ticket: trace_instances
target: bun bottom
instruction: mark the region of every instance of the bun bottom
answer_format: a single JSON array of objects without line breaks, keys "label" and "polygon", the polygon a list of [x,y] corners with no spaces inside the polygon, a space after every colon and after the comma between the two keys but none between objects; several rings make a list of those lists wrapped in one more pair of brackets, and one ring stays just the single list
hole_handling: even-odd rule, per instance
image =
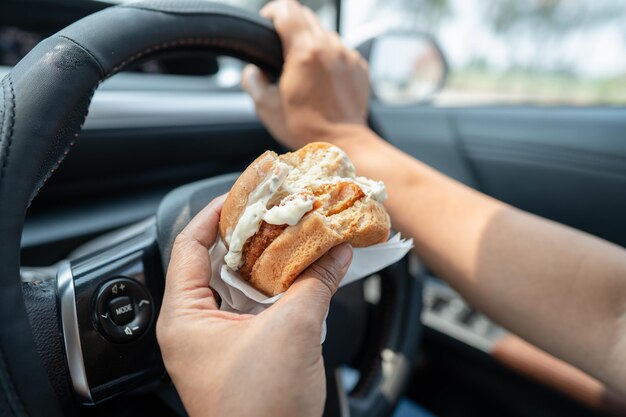
[{"label": "bun bottom", "polygon": [[365,247],[386,241],[389,235],[389,217],[381,204],[373,200],[357,201],[352,207],[332,216],[326,217],[316,212],[312,212],[304,217],[296,226],[286,228],[263,252],[254,264],[251,270],[249,280],[251,284],[264,293],[271,296],[284,292],[288,289],[302,272],[333,247],[345,242],[349,243],[354,247]]}]

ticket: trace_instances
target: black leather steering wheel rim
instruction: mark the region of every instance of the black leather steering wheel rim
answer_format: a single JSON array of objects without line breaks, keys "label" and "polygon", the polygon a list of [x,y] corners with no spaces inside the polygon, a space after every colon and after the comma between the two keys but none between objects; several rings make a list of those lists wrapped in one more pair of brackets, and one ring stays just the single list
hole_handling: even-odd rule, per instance
[{"label": "black leather steering wheel rim", "polygon": [[279,39],[270,23],[256,15],[236,8],[194,0],[170,1],[154,0],[112,7],[82,19],[40,43],[2,80],[0,101],[0,233],[3,237],[0,246],[0,340],[0,408],[15,416],[58,416],[62,412],[45,370],[31,331],[24,331],[31,328],[24,303],[20,279],[20,241],[26,210],[39,190],[61,163],[80,133],[94,91],[101,82],[138,59],[148,58],[173,49],[203,48],[240,58],[255,64],[271,75],[278,76],[282,67],[282,52]]}]

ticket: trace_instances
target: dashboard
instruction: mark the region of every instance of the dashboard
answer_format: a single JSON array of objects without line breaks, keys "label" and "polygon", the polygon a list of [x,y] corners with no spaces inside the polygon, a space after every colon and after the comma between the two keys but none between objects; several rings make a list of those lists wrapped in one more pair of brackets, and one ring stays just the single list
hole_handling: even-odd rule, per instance
[{"label": "dashboard", "polygon": [[[83,242],[108,231],[139,221],[154,214],[162,197],[177,186],[205,178],[241,170],[257,155],[268,149],[277,150],[277,145],[256,118],[252,101],[241,91],[215,91],[203,78],[163,74],[121,73],[104,82],[94,95],[83,131],[65,161],[35,199],[28,212],[22,239],[22,261],[29,266],[43,266],[53,264]],[[9,71],[10,67],[0,67],[0,78]]]}]

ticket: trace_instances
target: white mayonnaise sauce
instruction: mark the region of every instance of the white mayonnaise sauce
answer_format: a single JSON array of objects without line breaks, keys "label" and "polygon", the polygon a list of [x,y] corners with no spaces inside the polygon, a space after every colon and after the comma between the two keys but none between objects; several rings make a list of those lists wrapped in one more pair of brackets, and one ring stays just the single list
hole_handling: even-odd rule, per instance
[{"label": "white mayonnaise sauce", "polygon": [[382,181],[377,181],[363,177],[356,177],[354,180],[355,183],[361,187],[367,198],[371,198],[381,203],[387,199],[387,194],[385,186]]},{"label": "white mayonnaise sauce", "polygon": [[[354,182],[362,189],[368,199],[370,198],[382,203],[388,197],[383,182],[356,176],[354,167],[343,150],[333,146],[327,151],[322,159],[313,162],[305,160],[299,168],[294,168],[278,160],[273,171],[249,196],[247,206],[234,229],[226,238],[229,250],[224,259],[229,268],[236,270],[242,265],[242,250],[246,241],[257,233],[262,221],[275,225],[296,225],[304,215],[312,209],[315,201],[314,197],[308,193],[298,194],[306,191],[308,187],[341,182]],[[289,195],[300,194],[292,198],[286,198],[279,204],[267,210],[267,205],[279,190]],[[335,172],[337,166],[343,167],[339,173]],[[307,171],[301,172],[302,166]]]},{"label": "white mayonnaise sauce", "polygon": [[268,210],[266,212],[263,217],[264,221],[270,224],[277,225],[282,225],[286,224],[290,226],[296,225],[305,214],[312,209],[315,200],[312,195],[300,195],[292,200],[287,201]]},{"label": "white mayonnaise sauce", "polygon": [[[315,186],[327,184],[334,184],[340,182],[354,182],[362,189],[366,196],[366,198],[370,198],[382,203],[387,197],[385,186],[382,181],[377,181],[362,177],[357,177],[354,166],[342,149],[334,147],[329,149],[320,161],[312,165],[310,169],[303,173],[297,168],[293,168],[285,183],[294,189],[303,189],[307,186]],[[335,166],[339,163],[343,168],[342,175],[331,175],[328,166]],[[303,164],[306,165],[306,159]]]},{"label": "white mayonnaise sauce", "polygon": [[267,210],[267,205],[283,183],[289,174],[290,168],[287,164],[277,161],[273,173],[257,186],[257,188],[248,196],[248,204],[237,223],[234,229],[226,239],[229,246],[229,250],[224,259],[226,263],[231,269],[236,270],[241,266],[242,250],[245,243],[248,239],[258,232],[263,216]]}]

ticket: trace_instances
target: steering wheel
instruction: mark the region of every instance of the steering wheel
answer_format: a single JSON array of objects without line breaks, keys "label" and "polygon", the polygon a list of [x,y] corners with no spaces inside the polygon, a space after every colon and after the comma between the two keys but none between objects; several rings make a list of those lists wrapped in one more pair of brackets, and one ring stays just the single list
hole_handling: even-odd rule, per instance
[{"label": "steering wheel", "polygon": [[[66,156],[79,135],[92,95],[101,82],[134,62],[174,51],[201,50],[230,55],[255,64],[272,76],[279,77],[283,60],[280,41],[269,21],[236,8],[194,0],[153,0],[112,7],[84,18],[38,44],[2,81],[0,92],[0,302],[0,408],[9,416],[57,416],[75,412],[81,404],[95,404],[137,387],[150,388],[167,382],[154,331],[163,291],[164,271],[175,235],[211,199],[229,189],[237,175],[214,178],[177,188],[162,201],[156,217],[100,238],[61,262],[51,275],[34,277],[20,271],[20,239],[27,207]],[[409,274],[406,259],[379,273],[379,286],[374,298],[364,296],[364,281],[352,284],[340,290],[333,300],[328,320],[329,332],[323,350],[328,371],[328,395],[326,416],[382,416],[389,413],[407,384],[421,328],[419,321],[421,290],[419,282]],[[357,384],[346,394],[337,371],[339,364],[349,364],[361,373]]]}]

